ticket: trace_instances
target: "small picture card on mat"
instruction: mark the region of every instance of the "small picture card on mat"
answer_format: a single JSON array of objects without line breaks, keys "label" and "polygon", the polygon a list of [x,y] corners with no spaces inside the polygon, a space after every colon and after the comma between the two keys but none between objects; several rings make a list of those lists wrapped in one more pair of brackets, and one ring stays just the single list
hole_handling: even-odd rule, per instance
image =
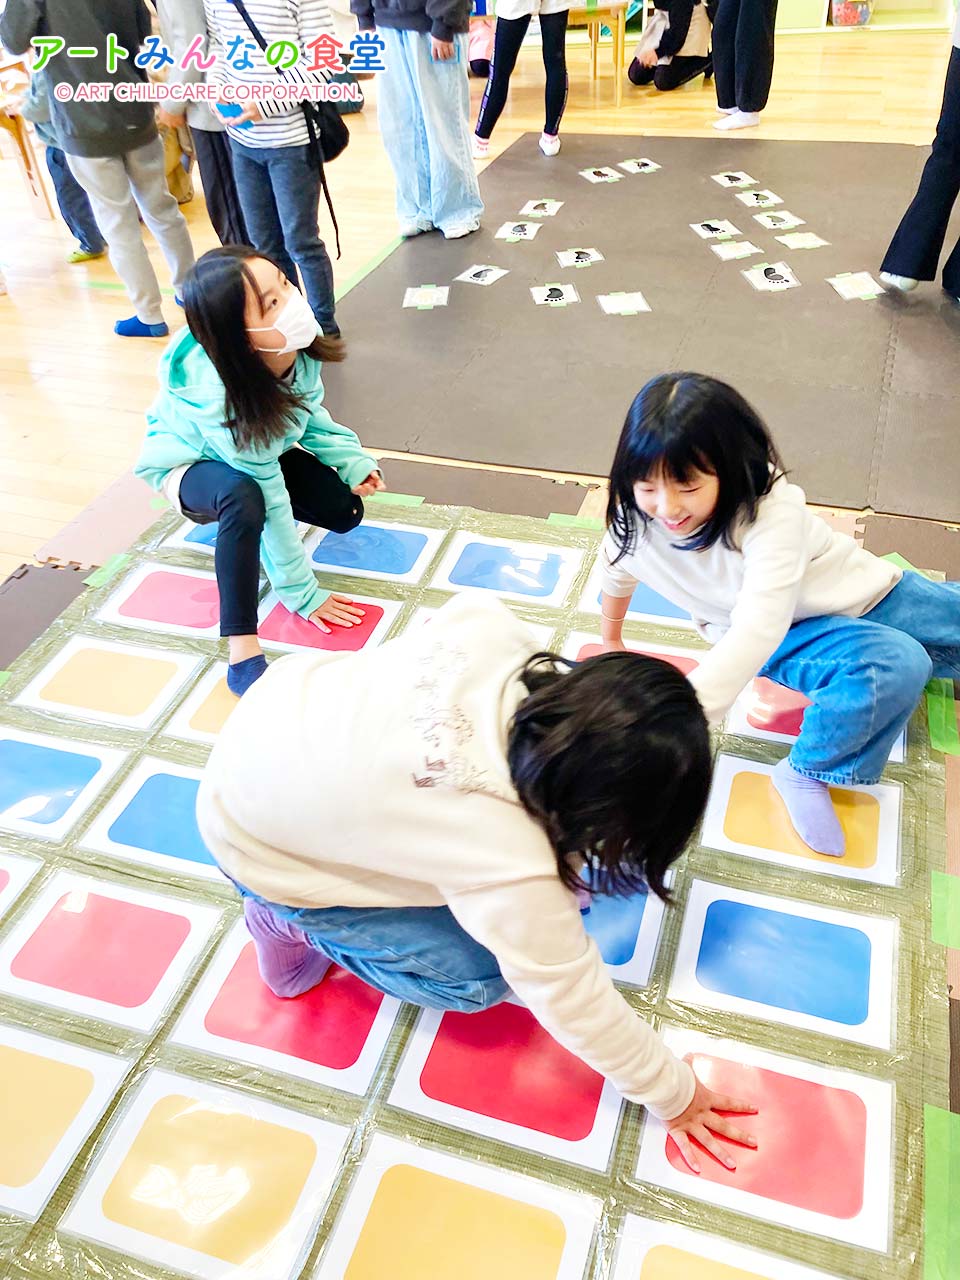
[{"label": "small picture card on mat", "polygon": [[741,273],[747,281],[755,290],[763,292],[781,292],[800,287],[800,282],[787,264],[783,262],[771,263],[762,263]]},{"label": "small picture card on mat", "polygon": [[617,162],[619,168],[623,169],[627,173],[632,175],[647,174],[655,172],[661,169],[661,166],[648,158],[636,158]]},{"label": "small picture card on mat", "polygon": [[318,530],[308,538],[305,547],[315,571],[389,581],[413,583],[419,580],[446,537],[446,529],[423,528],[406,524],[365,521],[346,534],[338,534],[325,530]]},{"label": "small picture card on mat", "polygon": [[783,203],[782,198],[769,190],[742,192],[736,195],[737,200],[749,207],[765,209],[777,206]]},{"label": "small picture card on mat", "polygon": [[775,239],[791,250],[806,250],[829,246],[830,242],[811,232],[788,232],[787,234],[775,236]]},{"label": "small picture card on mat", "polygon": [[429,310],[438,307],[446,307],[448,302],[449,286],[437,286],[433,284],[426,284],[421,286],[409,287],[404,291],[403,308],[413,308],[421,310]]},{"label": "small picture card on mat", "polygon": [[600,1203],[592,1197],[471,1159],[460,1158],[424,1145],[377,1133],[373,1138],[320,1259],[315,1280],[423,1280],[427,1277],[456,1277],[461,1280],[582,1280],[600,1213]]},{"label": "small picture card on mat", "polygon": [[26,888],[43,865],[38,859],[0,851],[0,917],[4,914]]},{"label": "small picture card on mat", "polygon": [[843,1280],[838,1277],[714,1236],[673,1223],[653,1221],[628,1214],[620,1231],[612,1280]]},{"label": "small picture card on mat", "polygon": [[322,631],[312,622],[288,611],[274,592],[269,592],[261,603],[259,611],[259,637],[264,648],[294,652],[310,649],[332,652],[355,652],[368,647],[374,647],[382,642],[402,608],[402,602],[356,595],[352,592],[339,592],[364,611],[364,617],[353,626],[347,627],[331,623],[329,632]]},{"label": "small picture card on mat", "polygon": [[612,1085],[572,1053],[560,1046],[526,1007],[513,998],[476,1013],[422,1011],[399,1068],[389,1098],[390,1104],[455,1128],[602,1171],[608,1164],[623,1102]]},{"label": "small picture card on mat", "polygon": [[693,880],[684,909],[682,930],[669,989],[670,999],[775,1022],[889,1050],[892,1046],[896,967],[899,926],[897,919],[868,916]]},{"label": "small picture card on mat", "polygon": [[716,760],[713,781],[702,828],[701,843],[709,847],[790,867],[806,875],[812,872],[861,880],[877,884],[894,885],[898,882],[902,789],[898,784],[882,783],[871,786],[831,787],[833,804],[846,838],[846,853],[840,858],[815,853],[796,835],[785,806],[772,783],[773,766],[723,753]]},{"label": "small picture card on mat", "polygon": [[873,300],[886,292],[885,287],[874,279],[869,272],[855,272],[853,273],[843,273],[831,278],[827,278],[827,282],[839,295],[844,301],[857,300]]},{"label": "small picture card on mat", "polygon": [[505,222],[495,234],[495,238],[513,242],[524,240],[533,240],[541,228],[542,224],[527,221]]},{"label": "small picture card on mat", "polygon": [[0,829],[29,837],[53,841],[62,840],[107,784],[127,758],[126,752],[81,741],[28,732],[0,725]]},{"label": "small picture card on mat", "polygon": [[589,266],[595,263],[605,261],[604,256],[595,248],[573,248],[565,250],[557,251],[556,255],[559,265],[563,268],[576,267],[580,268]]},{"label": "small picture card on mat", "polygon": [[663,1036],[669,1048],[690,1061],[699,1079],[711,1090],[742,1099],[757,1107],[756,1115],[736,1115],[734,1122],[757,1139],[757,1148],[731,1147],[737,1167],[731,1171],[703,1149],[698,1149],[699,1176],[691,1171],[663,1125],[648,1116],[643,1127],[636,1177],[666,1190],[786,1227],[884,1253],[890,1237],[894,1088],[889,1082],[760,1050],[739,1042],[715,1040],[698,1032],[669,1028]]},{"label": "small picture card on mat", "polygon": [[729,240],[742,234],[733,223],[723,219],[711,219],[697,223],[689,224],[692,230],[701,238],[706,240],[715,239]]},{"label": "small picture card on mat", "polygon": [[145,757],[139,761],[83,837],[81,846],[124,861],[129,861],[176,873],[195,875],[222,883],[224,877],[201,837],[196,820],[196,802],[202,769],[179,765],[157,758]]},{"label": "small picture card on mat", "polygon": [[450,591],[473,589],[489,590],[504,598],[555,607],[564,603],[584,556],[583,550],[563,546],[523,542],[460,530],[454,535],[430,583],[433,588]]},{"label": "small picture card on mat", "polygon": [[575,287],[571,284],[556,283],[535,287],[531,287],[530,292],[536,304],[558,307],[564,307],[580,301],[579,295]]},{"label": "small picture card on mat", "polygon": [[475,264],[453,279],[458,282],[470,283],[485,286],[492,285],[509,273],[507,269],[502,269],[490,264]]},{"label": "small picture card on mat", "polygon": [[145,1033],[152,1031],[182,986],[216,926],[221,909],[60,870],[48,882],[0,944],[0,991],[20,999],[37,1002],[83,1017],[92,1017]]},{"label": "small picture card on mat", "polygon": [[279,998],[270,991],[259,975],[254,944],[243,920],[238,921],[225,938],[171,1036],[171,1041],[203,1052],[361,1095],[368,1089],[400,1008],[400,1002],[379,992],[334,964],[316,987],[294,998]]},{"label": "small picture card on mat", "polygon": [[718,174],[711,175],[713,181],[726,189],[743,188],[757,185],[757,181],[748,174],[742,171],[725,171]]},{"label": "small picture card on mat", "polygon": [[519,211],[521,217],[554,217],[563,206],[564,202],[551,199],[529,200]]},{"label": "small picture card on mat", "polygon": [[239,698],[230,691],[226,684],[227,662],[217,662],[205,673],[162,731],[164,735],[209,745],[213,744],[230,715],[239,703]]},{"label": "small picture card on mat", "polygon": [[201,1280],[292,1280],[302,1269],[335,1177],[349,1130],[313,1116],[229,1089],[155,1068],[125,1106],[99,1146],[90,1171],[58,1229],[126,1255]]},{"label": "small picture card on mat", "polygon": [[97,723],[115,724],[138,729],[148,728],[196,673],[202,661],[199,657],[167,650],[123,644],[97,637],[72,636],[14,700],[15,704],[40,711]]},{"label": "small picture card on mat", "polygon": [[[784,742],[792,745],[799,735],[805,712],[811,701],[803,695],[762,677],[757,677],[740,695],[726,718],[725,726],[726,732],[768,741]],[[890,764],[904,763],[906,730],[894,744],[889,759]]]},{"label": "small picture card on mat", "polygon": [[579,171],[580,175],[593,184],[598,184],[615,182],[619,181],[623,178],[623,174],[612,168],[607,166],[599,166]]},{"label": "small picture card on mat", "polygon": [[96,1051],[8,1025],[0,1025],[0,1180],[0,1209],[31,1221],[37,1219],[111,1101],[131,1065],[130,1059]]},{"label": "small picture card on mat", "polygon": [[631,292],[615,292],[611,294],[597,295],[597,302],[606,315],[633,316],[643,313],[648,313],[652,310],[643,293],[636,291]]},{"label": "small picture card on mat", "polygon": [[763,251],[749,241],[740,241],[726,242],[722,241],[710,245],[711,249],[722,261],[737,260],[752,256]]},{"label": "small picture card on mat", "polygon": [[790,230],[798,226],[805,225],[805,220],[785,210],[780,210],[774,213],[763,213],[754,215],[754,220],[764,228],[770,230]]}]

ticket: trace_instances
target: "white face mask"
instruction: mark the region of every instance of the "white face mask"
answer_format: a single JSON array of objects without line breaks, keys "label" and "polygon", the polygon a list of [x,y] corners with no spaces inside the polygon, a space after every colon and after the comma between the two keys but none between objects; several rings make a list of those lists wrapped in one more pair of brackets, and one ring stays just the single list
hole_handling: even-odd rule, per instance
[{"label": "white face mask", "polygon": [[307,348],[321,332],[320,326],[305,297],[296,289],[292,289],[290,297],[277,316],[273,324],[269,326],[248,329],[247,333],[277,330],[285,340],[285,345],[280,348],[267,348],[255,346],[255,350],[277,355],[287,354]]}]

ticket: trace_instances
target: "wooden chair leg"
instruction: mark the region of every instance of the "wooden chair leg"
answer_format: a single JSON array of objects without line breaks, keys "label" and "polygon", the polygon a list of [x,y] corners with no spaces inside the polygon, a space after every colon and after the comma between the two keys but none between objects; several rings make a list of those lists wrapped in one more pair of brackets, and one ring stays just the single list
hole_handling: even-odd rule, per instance
[{"label": "wooden chair leg", "polygon": [[595,21],[589,22],[589,29],[591,49],[591,75],[593,80],[597,80],[598,70],[597,64],[598,56],[599,24]]}]

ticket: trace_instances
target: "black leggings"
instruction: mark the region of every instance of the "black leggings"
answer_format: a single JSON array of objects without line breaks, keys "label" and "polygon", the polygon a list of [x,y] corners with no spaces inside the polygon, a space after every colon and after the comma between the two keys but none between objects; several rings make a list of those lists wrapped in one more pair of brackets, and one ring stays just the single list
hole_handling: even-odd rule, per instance
[{"label": "black leggings", "polygon": [[[505,105],[509,81],[530,22],[530,14],[514,19],[497,18],[494,53],[476,127],[476,135],[482,139],[489,139]],[[565,57],[565,40],[568,10],[551,14],[541,14],[539,19],[542,38],[542,54],[546,76],[544,133],[557,135],[566,102],[568,84]]]},{"label": "black leggings", "polygon": [[[199,524],[219,521],[215,552],[215,565],[220,601],[220,636],[256,635],[258,628],[258,595],[260,571],[260,540],[265,521],[264,495],[257,481],[223,462],[203,461],[190,466],[182,478],[179,495],[184,514]],[[282,454],[279,461],[295,519],[343,534],[356,527],[363,518],[363,503],[340,479],[335,471],[301,448]]]},{"label": "black leggings", "polygon": [[634,57],[628,69],[628,79],[635,85],[639,86],[653,84],[658,91],[669,91],[677,88],[701,74],[712,75],[712,59],[710,55],[704,57],[684,56],[675,55],[668,64],[645,67]]}]

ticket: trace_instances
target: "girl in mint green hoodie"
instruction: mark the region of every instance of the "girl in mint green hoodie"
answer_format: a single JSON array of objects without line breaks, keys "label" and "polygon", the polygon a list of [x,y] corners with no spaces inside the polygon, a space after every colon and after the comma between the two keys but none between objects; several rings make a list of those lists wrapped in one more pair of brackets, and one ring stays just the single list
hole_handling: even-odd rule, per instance
[{"label": "girl in mint green hoodie", "polygon": [[322,404],[321,361],[343,359],[341,343],[323,337],[308,303],[274,263],[245,247],[229,246],[203,254],[184,282],[184,303],[188,327],[173,339],[160,364],[161,391],[147,414],[149,427],[136,472],[197,523],[218,522],[215,562],[220,598],[220,633],[229,639],[228,685],[239,697],[267,668],[256,631],[260,560],[282,603],[328,633],[331,625],[350,627],[363,618],[363,611],[345,597],[320,589],[297,532],[298,520],[343,534],[359,524],[363,515],[362,496],[385,488],[376,459],[364,452],[354,432],[334,422]]}]

